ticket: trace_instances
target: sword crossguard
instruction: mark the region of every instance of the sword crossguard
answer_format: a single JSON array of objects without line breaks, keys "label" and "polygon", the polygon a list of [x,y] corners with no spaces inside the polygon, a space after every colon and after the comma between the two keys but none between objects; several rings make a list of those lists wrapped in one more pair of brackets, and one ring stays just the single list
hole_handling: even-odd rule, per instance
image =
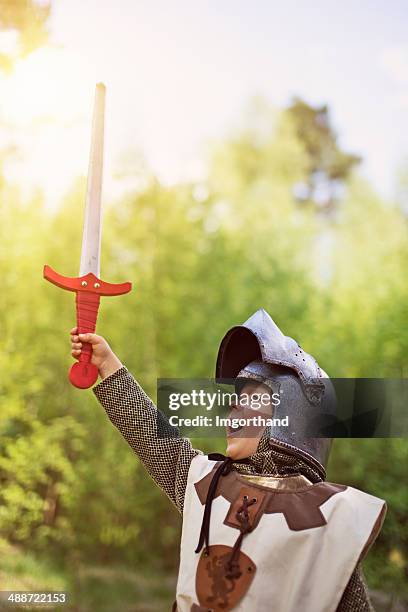
[{"label": "sword crossguard", "polygon": [[[76,293],[76,307],[78,334],[89,333],[95,333],[96,324],[100,300],[100,296],[108,296],[121,295],[129,292],[133,285],[129,282],[114,284],[103,281],[92,273],[79,277],[67,277],[58,273],[49,266],[45,264],[43,274],[45,279],[59,287]],[[69,374],[69,380],[75,387],[83,389],[91,387],[96,381],[98,377],[98,368],[91,363],[92,347],[90,343],[83,343],[81,353],[78,361],[72,365]]]}]

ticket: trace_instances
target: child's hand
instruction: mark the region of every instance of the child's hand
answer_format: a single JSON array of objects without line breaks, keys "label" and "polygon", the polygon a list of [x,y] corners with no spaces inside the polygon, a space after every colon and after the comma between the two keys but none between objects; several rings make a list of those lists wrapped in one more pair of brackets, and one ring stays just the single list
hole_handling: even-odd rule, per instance
[{"label": "child's hand", "polygon": [[92,344],[92,352],[91,363],[95,365],[98,369],[102,380],[123,366],[118,358],[113,352],[106,340],[101,336],[92,333],[80,334],[78,336],[78,327],[73,327],[70,332],[72,351],[72,356],[78,359],[81,353],[82,343],[85,342]]}]

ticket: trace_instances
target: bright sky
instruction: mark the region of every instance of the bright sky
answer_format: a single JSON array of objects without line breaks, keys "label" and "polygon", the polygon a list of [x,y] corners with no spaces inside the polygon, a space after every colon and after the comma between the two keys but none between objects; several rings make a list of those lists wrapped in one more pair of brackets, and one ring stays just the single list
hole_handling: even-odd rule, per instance
[{"label": "bright sky", "polygon": [[[115,193],[115,175],[126,153],[128,171],[134,171],[129,151],[142,151],[151,166],[166,183],[200,175],[207,142],[224,136],[240,119],[249,99],[256,94],[264,95],[276,106],[285,104],[296,94],[313,103],[328,102],[343,145],[366,158],[363,170],[382,195],[393,197],[397,168],[408,154],[408,5],[405,0],[346,0],[339,2],[332,0],[258,0],[251,2],[240,0],[54,0],[51,24],[51,45],[20,62],[12,76],[0,75],[0,119],[12,126],[8,131],[0,130],[0,146],[14,141],[20,148],[20,157],[7,167],[9,175],[28,188],[36,184],[44,188],[49,206],[55,206],[76,175],[86,173],[95,82],[103,81],[107,86],[105,197]],[[0,48],[12,44],[9,35],[0,35]]]}]

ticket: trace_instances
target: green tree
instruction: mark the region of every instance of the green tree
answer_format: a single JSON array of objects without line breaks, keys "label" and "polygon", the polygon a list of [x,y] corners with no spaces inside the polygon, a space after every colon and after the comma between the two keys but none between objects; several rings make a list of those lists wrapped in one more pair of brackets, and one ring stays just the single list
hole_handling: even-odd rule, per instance
[{"label": "green tree", "polygon": [[312,202],[319,210],[327,215],[332,215],[341,195],[341,188],[349,177],[351,172],[361,160],[360,156],[343,151],[338,144],[337,135],[331,123],[330,113],[327,105],[317,106],[310,105],[297,96],[288,107],[286,112],[293,122],[295,127],[297,137],[304,147],[307,160],[307,171],[306,180],[297,184],[295,188],[299,201]]}]

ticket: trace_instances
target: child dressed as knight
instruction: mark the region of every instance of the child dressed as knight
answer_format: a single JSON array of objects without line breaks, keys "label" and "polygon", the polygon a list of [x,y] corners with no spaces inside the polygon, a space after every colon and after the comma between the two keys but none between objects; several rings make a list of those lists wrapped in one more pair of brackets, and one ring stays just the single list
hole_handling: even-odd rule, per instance
[{"label": "child dressed as knight", "polygon": [[[77,328],[71,330],[72,354],[78,359],[83,342],[91,342],[93,350],[92,362],[98,367],[102,381],[93,388],[94,394],[153,479],[175,505],[183,517],[179,572],[174,610],[178,612],[336,612],[364,612],[373,610],[359,565],[381,529],[386,509],[385,501],[351,487],[325,481],[325,471],[331,439],[304,437],[305,425],[317,412],[330,414],[332,404],[326,375],[311,355],[307,354],[293,339],[284,335],[266,312],[261,308],[243,324],[231,328],[222,339],[217,359],[216,378],[235,379],[239,397],[256,398],[270,394],[270,414],[277,412],[272,400],[278,393],[280,414],[288,415],[290,426],[259,427],[255,436],[231,430],[227,434],[226,455],[206,455],[192,447],[190,440],[178,435],[102,337],[95,334],[77,335]],[[243,408],[240,401],[230,409],[239,415]],[[162,431],[170,431],[173,435],[163,436]]]}]

